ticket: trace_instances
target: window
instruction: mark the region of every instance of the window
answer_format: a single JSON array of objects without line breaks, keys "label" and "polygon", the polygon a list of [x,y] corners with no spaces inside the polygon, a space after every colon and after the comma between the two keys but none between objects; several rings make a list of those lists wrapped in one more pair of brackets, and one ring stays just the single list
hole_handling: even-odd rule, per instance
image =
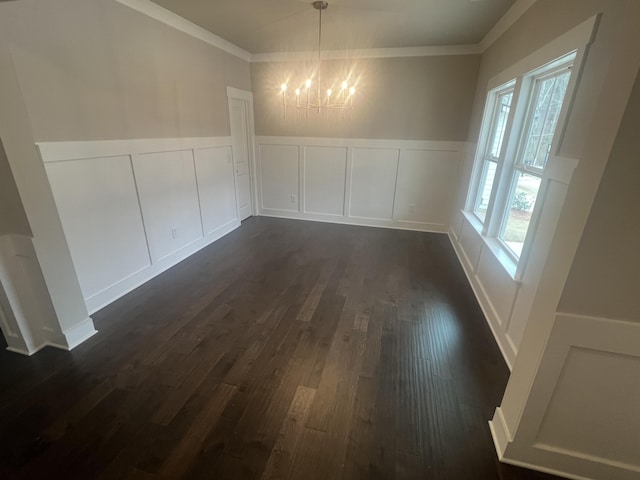
[{"label": "window", "polygon": [[525,250],[532,227],[533,212],[540,202],[538,198],[545,169],[555,146],[554,141],[571,77],[571,67],[576,55],[571,54],[533,72],[518,78],[489,92],[476,160],[475,172],[470,191],[468,208],[482,224],[482,234],[488,238],[495,238],[499,246],[517,263]]},{"label": "window", "polygon": [[475,204],[473,210],[476,216],[483,222],[485,221],[490,198],[497,168],[501,153],[505,135],[514,91],[512,83],[492,94],[494,104],[488,136],[488,140],[485,152],[480,181],[476,194]]}]

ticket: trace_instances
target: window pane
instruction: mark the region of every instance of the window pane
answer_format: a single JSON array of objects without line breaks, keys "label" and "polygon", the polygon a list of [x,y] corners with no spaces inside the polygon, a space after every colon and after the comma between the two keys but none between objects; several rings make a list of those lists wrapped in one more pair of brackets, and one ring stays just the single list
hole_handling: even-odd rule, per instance
[{"label": "window pane", "polygon": [[513,95],[513,91],[509,91],[498,95],[492,121],[487,150],[487,157],[495,159],[499,158],[504,138]]},{"label": "window pane", "polygon": [[478,188],[478,192],[474,210],[475,213],[478,217],[484,223],[486,216],[489,201],[497,167],[497,163],[490,161],[483,161],[483,168]]},{"label": "window pane", "polygon": [[500,237],[513,253],[520,257],[526,234],[530,224],[531,217],[541,182],[541,178],[517,171],[515,176],[514,183],[508,205],[509,206]]},{"label": "window pane", "polygon": [[533,107],[528,120],[529,124],[522,160],[523,165],[542,169],[546,166],[557,124],[570,77],[570,72],[568,70],[553,77],[537,80],[534,90]]}]

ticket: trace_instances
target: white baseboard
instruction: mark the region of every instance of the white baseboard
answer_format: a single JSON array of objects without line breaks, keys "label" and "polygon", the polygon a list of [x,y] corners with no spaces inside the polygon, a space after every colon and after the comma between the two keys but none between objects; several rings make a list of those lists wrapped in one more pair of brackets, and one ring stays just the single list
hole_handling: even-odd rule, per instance
[{"label": "white baseboard", "polygon": [[593,478],[581,476],[573,474],[566,472],[544,467],[537,465],[525,462],[504,458],[505,457],[499,459],[503,463],[511,465],[541,472],[569,479],[576,480],[593,480]]},{"label": "white baseboard", "polygon": [[67,351],[69,351],[76,347],[91,337],[98,333],[93,324],[93,320],[89,317],[70,329],[64,332],[62,341],[58,340],[58,341],[49,340],[35,347],[29,349],[17,348],[9,346],[6,350],[16,353],[28,356],[31,356],[38,352],[46,347],[51,347]]},{"label": "white baseboard", "polygon": [[20,354],[28,356],[30,356],[36,353],[45,347],[49,345],[45,343],[41,345],[30,350],[20,348],[10,347],[6,347],[6,350],[11,352]]},{"label": "white baseboard", "polygon": [[510,434],[500,407],[497,407],[493,419],[488,422],[498,457],[502,461],[509,441],[512,439]]},{"label": "white baseboard", "polygon": [[301,220],[348,225],[395,229],[404,230],[434,233],[447,233],[447,225],[412,222],[405,222],[394,220],[373,219],[353,217],[343,217],[339,216],[293,212],[289,212],[266,209],[261,209],[260,216]]},{"label": "white baseboard", "polygon": [[92,296],[85,299],[90,315],[140,286],[165,271],[234,230],[240,226],[240,221],[234,220],[218,228],[208,235],[190,244],[157,262],[116,283],[104,290]]},{"label": "white baseboard", "polygon": [[49,343],[50,346],[67,350],[71,350],[89,338],[98,333],[94,326],[92,318],[88,318],[77,325],[63,333],[66,341],[66,345],[61,345],[54,343]]}]

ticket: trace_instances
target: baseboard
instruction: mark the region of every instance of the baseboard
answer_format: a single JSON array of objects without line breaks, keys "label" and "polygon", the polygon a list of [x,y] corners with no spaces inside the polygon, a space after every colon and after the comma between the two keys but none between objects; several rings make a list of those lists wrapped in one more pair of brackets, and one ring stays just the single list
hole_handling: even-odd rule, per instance
[{"label": "baseboard", "polygon": [[485,304],[488,300],[472,274],[470,274],[467,267],[467,263],[464,259],[466,256],[452,236],[451,232],[448,232],[448,236],[455,253],[479,305],[487,323],[506,364],[511,372],[513,368],[513,363],[515,362],[516,352],[512,350],[510,345],[506,338],[503,338],[497,330],[492,319],[492,313],[488,311],[488,307]]},{"label": "baseboard", "polygon": [[32,349],[31,350],[18,348],[14,347],[9,347],[11,346],[6,347],[6,350],[11,352],[16,353],[27,356],[31,356],[44,348],[49,344],[45,343],[39,346]]},{"label": "baseboard", "polygon": [[529,463],[515,460],[503,457],[499,459],[503,463],[519,467],[537,471],[544,473],[550,474],[556,476],[573,480],[593,480],[593,478],[582,476],[577,475],[566,472]]},{"label": "baseboard", "polygon": [[33,355],[46,347],[51,347],[67,351],[69,351],[76,347],[94,335],[98,333],[93,324],[93,320],[89,317],[70,329],[64,332],[61,341],[48,340],[34,348],[28,349],[17,348],[8,346],[5,350],[28,356]]},{"label": "baseboard", "polygon": [[443,224],[438,224],[411,222],[405,222],[392,220],[372,219],[353,217],[292,212],[278,211],[266,209],[262,209],[259,213],[260,216],[300,220],[358,226],[382,228],[424,232],[429,233],[447,233],[448,226]]},{"label": "baseboard", "polygon": [[208,235],[190,244],[155,263],[123,279],[104,290],[85,299],[88,311],[92,314],[135,289],[202,249],[239,227],[241,222],[235,219],[218,228]]},{"label": "baseboard", "polygon": [[57,348],[70,351],[94,335],[98,333],[93,324],[93,320],[89,317],[77,325],[68,330],[63,333],[66,344],[60,344],[49,341],[48,345]]},{"label": "baseboard", "polygon": [[498,457],[502,461],[508,444],[512,439],[500,407],[497,407],[493,419],[488,422]]}]

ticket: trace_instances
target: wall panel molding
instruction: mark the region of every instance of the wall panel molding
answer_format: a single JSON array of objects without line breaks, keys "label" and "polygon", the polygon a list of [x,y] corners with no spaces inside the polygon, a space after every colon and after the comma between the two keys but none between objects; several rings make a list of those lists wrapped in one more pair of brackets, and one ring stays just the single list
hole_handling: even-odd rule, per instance
[{"label": "wall panel molding", "polygon": [[637,447],[640,443],[640,418],[637,414],[637,406],[640,402],[640,385],[637,380],[640,376],[640,323],[616,319],[595,317],[557,311],[552,332],[540,368],[541,374],[534,383],[515,435],[511,433],[500,407],[490,423],[495,444],[501,461],[578,479],[636,479],[640,473],[640,462],[637,455]]},{"label": "wall panel molding", "polygon": [[79,159],[102,158],[106,157],[128,155],[196,149],[213,147],[232,146],[232,140],[230,136],[220,137],[194,137],[172,138],[138,139],[91,141],[55,142],[40,142],[36,143],[42,159],[46,163]]},{"label": "wall panel molding", "polygon": [[336,223],[447,233],[455,195],[458,186],[460,169],[465,142],[451,142],[381,139],[324,138],[259,136],[256,139],[258,155],[257,170],[260,215]]},{"label": "wall panel molding", "polygon": [[239,226],[235,193],[231,137],[204,137],[198,138],[127,139],[123,140],[72,142],[45,142],[36,144],[45,166],[88,310],[92,313],[110,303],[233,230]]}]

